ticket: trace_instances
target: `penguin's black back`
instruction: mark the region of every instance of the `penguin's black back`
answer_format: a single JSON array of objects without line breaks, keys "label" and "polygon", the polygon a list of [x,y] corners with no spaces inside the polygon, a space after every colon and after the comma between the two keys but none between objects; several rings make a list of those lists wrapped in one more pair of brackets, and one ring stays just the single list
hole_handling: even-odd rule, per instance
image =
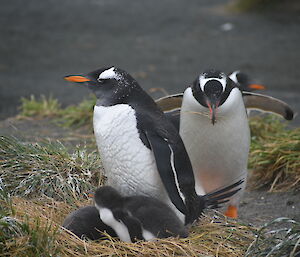
[{"label": "penguin's black back", "polygon": [[187,237],[189,233],[177,216],[169,206],[162,202],[156,199],[151,197],[141,196],[132,196],[124,199],[125,204],[124,205],[125,208],[130,211],[130,213],[140,221],[144,229],[148,230],[150,232],[155,236],[159,238],[164,238],[172,236]]},{"label": "penguin's black back", "polygon": [[117,236],[113,229],[101,221],[98,210],[93,206],[85,206],[87,207],[82,207],[69,214],[64,221],[62,226],[74,233],[74,234],[80,238],[86,237],[92,240],[103,239],[105,236],[100,232],[105,232],[113,237]]}]

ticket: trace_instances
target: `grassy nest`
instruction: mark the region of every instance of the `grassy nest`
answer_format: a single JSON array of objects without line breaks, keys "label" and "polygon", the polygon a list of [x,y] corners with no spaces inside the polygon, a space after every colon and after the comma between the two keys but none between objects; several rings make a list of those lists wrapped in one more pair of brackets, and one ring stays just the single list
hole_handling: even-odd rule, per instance
[{"label": "grassy nest", "polygon": [[249,160],[249,167],[252,171],[250,182],[250,186],[253,188],[267,187],[269,191],[283,191],[300,190],[300,128],[288,129],[287,126],[274,116],[269,116],[265,117],[255,117],[250,119],[250,126],[252,135],[252,139]]},{"label": "grassy nest", "polygon": [[[193,227],[191,234],[187,239],[170,238],[166,239],[162,239],[152,242],[125,243],[113,238],[107,236],[107,240],[97,241],[88,241],[82,240],[76,237],[70,232],[60,226],[64,218],[72,209],[67,203],[59,202],[49,199],[36,199],[27,200],[23,198],[14,197],[12,200],[12,208],[14,208],[14,215],[10,217],[6,216],[7,223],[6,228],[12,228],[11,231],[3,233],[2,238],[0,233],[0,242],[2,242],[2,253],[0,249],[0,254],[4,253],[8,256],[114,256],[218,256],[243,256],[254,239],[254,234],[250,228],[232,221],[227,221],[223,216],[216,214],[212,217],[204,216],[200,223]],[[80,205],[86,205],[90,202],[80,202]]]}]

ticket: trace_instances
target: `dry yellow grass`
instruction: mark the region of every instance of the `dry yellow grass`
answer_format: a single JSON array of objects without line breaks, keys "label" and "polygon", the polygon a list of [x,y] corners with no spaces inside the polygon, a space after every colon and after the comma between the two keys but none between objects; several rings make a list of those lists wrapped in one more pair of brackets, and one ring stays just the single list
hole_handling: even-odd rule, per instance
[{"label": "dry yellow grass", "polygon": [[[162,239],[152,242],[146,242],[142,241],[135,243],[125,243],[109,237],[107,240],[99,241],[85,241],[78,238],[60,226],[65,216],[74,208],[63,202],[58,202],[48,198],[27,200],[22,198],[13,197],[13,207],[15,210],[15,218],[28,223],[30,227],[36,228],[37,219],[39,222],[39,230],[46,231],[52,236],[52,242],[48,247],[47,252],[64,256],[229,256],[243,256],[251,242],[255,239],[251,228],[237,223],[238,222],[228,220],[220,214],[212,212],[212,216],[205,215],[200,222],[191,228],[191,233],[189,237],[185,239],[172,238]],[[30,236],[16,237],[13,243],[7,245],[7,252],[12,256],[22,256],[22,253],[27,252],[31,242]],[[79,203],[81,206],[91,204],[87,201]]]}]

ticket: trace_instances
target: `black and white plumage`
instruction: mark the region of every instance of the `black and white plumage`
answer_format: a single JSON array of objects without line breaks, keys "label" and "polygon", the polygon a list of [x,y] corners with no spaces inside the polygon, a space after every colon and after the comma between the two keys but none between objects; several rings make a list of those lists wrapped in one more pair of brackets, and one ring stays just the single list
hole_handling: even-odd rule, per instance
[{"label": "black and white plumage", "polygon": [[[238,84],[233,81],[223,73],[215,71],[209,71],[200,75],[191,86],[186,89],[183,95],[179,94],[164,97],[157,100],[158,104],[180,132],[180,133],[190,157],[195,175],[197,193],[203,194],[242,178],[246,181],[247,171],[247,164],[250,139],[250,132],[245,108],[254,109],[261,111],[272,112],[281,116],[288,120],[293,119],[293,111],[287,104],[277,99],[264,95],[249,92],[241,91],[243,86],[249,85],[248,80],[238,72],[231,73],[231,77],[238,80]],[[233,196],[229,204],[236,207],[238,203],[243,190]]]},{"label": "black and white plumage", "polygon": [[[172,121],[174,122],[174,117],[180,117],[179,130],[192,163],[194,173],[196,182],[196,190],[198,194],[203,194],[232,183],[240,179],[246,181],[247,175],[247,164],[250,141],[250,134],[246,111],[243,100],[242,93],[236,84],[227,76],[223,73],[215,70],[210,70],[199,75],[192,85],[186,89],[182,97],[182,105],[178,106],[180,95],[175,95],[175,100],[169,101],[172,97],[162,99],[162,103],[169,108],[167,116],[173,115]],[[230,199],[229,205],[237,207],[243,189]],[[169,107],[173,105],[173,110]]]},{"label": "black and white plumage", "polygon": [[[247,165],[250,142],[250,133],[246,111],[241,92],[234,82],[223,73],[218,71],[211,70],[201,74],[193,83],[193,85],[185,90],[181,107],[180,122],[180,134],[184,142],[192,163],[196,182],[196,189],[198,194],[203,194],[232,183],[243,178],[245,182],[247,178]],[[243,189],[230,199],[229,205],[237,206]],[[245,185],[244,181],[243,190]]]},{"label": "black and white plumage", "polygon": [[69,214],[65,219],[62,226],[72,232],[81,239],[85,237],[89,239],[94,240],[100,239],[105,237],[102,232],[104,232],[112,236],[112,237],[116,237],[117,235],[113,229],[109,226],[102,222],[99,216],[99,213],[95,206],[86,206],[78,209]]},{"label": "black and white plumage", "polygon": [[195,182],[191,164],[183,143],[176,129],[151,98],[128,73],[118,68],[112,67],[94,71],[83,76],[66,76],[65,80],[76,82],[83,82],[97,95],[97,102],[94,108],[94,131],[98,147],[107,177],[107,184],[118,190],[122,195],[127,196],[138,194],[157,198],[171,206],[181,218],[185,218],[185,223],[190,223],[197,219],[204,208],[210,205],[208,199],[198,196],[195,191]]},{"label": "black and white plumage", "polygon": [[168,205],[160,201],[156,198],[138,195],[134,196],[126,197],[121,196],[116,190],[109,186],[104,186],[97,189],[95,193],[95,205],[99,212],[102,221],[106,223],[108,226],[112,227],[120,239],[127,242],[133,242],[137,240],[151,240],[157,238],[164,238],[172,236],[186,237],[188,236],[188,232],[183,223]]}]

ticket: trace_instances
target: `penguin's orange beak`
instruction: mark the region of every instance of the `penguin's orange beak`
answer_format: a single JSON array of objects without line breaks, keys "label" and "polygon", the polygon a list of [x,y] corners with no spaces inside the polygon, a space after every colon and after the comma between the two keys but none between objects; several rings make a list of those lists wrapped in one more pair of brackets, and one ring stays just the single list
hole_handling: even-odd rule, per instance
[{"label": "penguin's orange beak", "polygon": [[254,90],[264,90],[267,88],[265,86],[258,84],[252,84],[248,85],[248,87]]},{"label": "penguin's orange beak", "polygon": [[83,76],[75,75],[68,75],[70,76],[65,76],[64,79],[71,82],[76,82],[78,83],[87,82],[91,80]]}]

